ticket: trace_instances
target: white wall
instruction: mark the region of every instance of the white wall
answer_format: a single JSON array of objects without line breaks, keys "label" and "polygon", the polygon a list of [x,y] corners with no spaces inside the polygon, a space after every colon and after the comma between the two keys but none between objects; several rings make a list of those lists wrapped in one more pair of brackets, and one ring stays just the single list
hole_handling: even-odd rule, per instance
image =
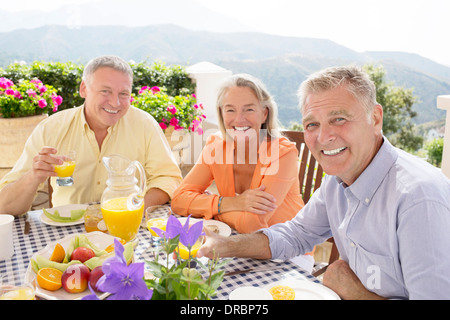
[{"label": "white wall", "polygon": [[447,112],[446,124],[444,140],[444,147],[442,163],[442,171],[446,176],[450,178],[450,95],[446,95],[444,96],[439,96],[437,99],[437,107],[440,109],[446,110]]}]

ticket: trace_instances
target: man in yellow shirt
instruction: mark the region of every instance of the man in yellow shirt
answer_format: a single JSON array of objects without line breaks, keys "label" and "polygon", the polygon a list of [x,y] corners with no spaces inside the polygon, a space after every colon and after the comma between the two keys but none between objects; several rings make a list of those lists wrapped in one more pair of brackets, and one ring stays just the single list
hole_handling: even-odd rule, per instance
[{"label": "man in yellow shirt", "polygon": [[12,170],[0,182],[0,214],[19,215],[29,210],[37,192],[38,187],[50,177],[56,176],[54,166],[63,163],[53,155],[62,150],[75,150],[77,154],[77,163],[73,178],[75,183],[71,186],[57,186],[53,178],[52,184],[53,190],[52,202],[54,206],[76,203],[86,203],[99,201],[106,186],[107,172],[101,158],[114,154],[119,154],[131,160],[137,160],[144,166],[147,179],[147,192],[145,198],[145,207],[158,204],[163,204],[170,200],[174,191],[181,181],[181,174],[162,131],[154,118],[147,113],[130,105],[133,79],[133,73],[128,63],[115,56],[103,56],[90,60],[83,73],[83,80],[80,86],[80,95],[86,100],[83,106],[58,112],[40,123],[29,138],[22,154]]}]

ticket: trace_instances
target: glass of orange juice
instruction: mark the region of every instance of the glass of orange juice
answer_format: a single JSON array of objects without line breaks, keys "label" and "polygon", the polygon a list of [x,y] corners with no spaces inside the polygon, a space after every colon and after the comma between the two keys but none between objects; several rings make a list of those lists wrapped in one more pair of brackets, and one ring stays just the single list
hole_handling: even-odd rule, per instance
[{"label": "glass of orange juice", "polygon": [[167,221],[171,212],[170,208],[168,206],[160,205],[156,205],[154,206],[150,206],[146,209],[145,214],[145,223],[151,234],[152,247],[160,250],[163,238],[159,237],[157,233],[150,228],[157,228],[166,231],[166,227]]},{"label": "glass of orange juice", "polygon": [[142,219],[144,207],[144,203],[138,208],[134,209],[130,209],[127,202],[128,198],[126,197],[120,197],[118,198],[113,198],[102,203],[101,205],[101,209],[104,221],[108,230],[109,234],[122,239],[128,242],[135,238],[139,230]]},{"label": "glass of orange juice", "polygon": [[24,285],[17,286],[3,283],[3,278],[0,278],[0,300],[35,300],[35,291],[34,278],[32,282],[23,284]]},{"label": "glass of orange juice", "polygon": [[74,181],[72,176],[75,169],[76,163],[76,153],[73,149],[71,151],[60,153],[56,156],[63,159],[64,163],[61,165],[55,165],[55,171],[58,175],[56,181],[59,186],[69,186],[73,185]]},{"label": "glass of orange juice", "polygon": [[176,250],[180,258],[184,260],[188,260],[190,258],[188,257],[195,258],[196,256],[198,251],[202,245],[205,239],[205,237],[204,236],[200,236],[196,242],[191,248],[190,253],[188,247],[185,246],[180,242],[177,249]]}]

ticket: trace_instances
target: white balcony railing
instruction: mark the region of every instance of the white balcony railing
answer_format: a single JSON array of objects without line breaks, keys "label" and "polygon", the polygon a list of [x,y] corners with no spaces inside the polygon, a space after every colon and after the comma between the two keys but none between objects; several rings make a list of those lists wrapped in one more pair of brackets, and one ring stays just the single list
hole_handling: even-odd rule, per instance
[{"label": "white balcony railing", "polygon": [[444,146],[442,162],[442,171],[446,176],[450,178],[450,95],[444,95],[437,98],[437,106],[439,109],[446,110],[447,112],[445,132],[444,141]]}]

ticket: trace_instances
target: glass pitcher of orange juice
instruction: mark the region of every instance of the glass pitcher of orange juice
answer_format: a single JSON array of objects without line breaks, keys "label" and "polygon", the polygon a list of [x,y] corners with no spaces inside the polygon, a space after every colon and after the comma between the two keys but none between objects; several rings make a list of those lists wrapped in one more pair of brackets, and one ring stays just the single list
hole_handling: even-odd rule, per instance
[{"label": "glass pitcher of orange juice", "polygon": [[[108,178],[106,182],[107,186],[102,195],[101,202],[101,209],[105,223],[109,233],[126,241],[134,240],[139,230],[143,215],[145,190],[146,190],[146,178],[143,166],[137,161],[131,161],[124,157],[119,155],[113,155],[108,157],[103,157],[103,162],[108,171]],[[136,169],[139,173],[140,181],[135,177]]]}]

